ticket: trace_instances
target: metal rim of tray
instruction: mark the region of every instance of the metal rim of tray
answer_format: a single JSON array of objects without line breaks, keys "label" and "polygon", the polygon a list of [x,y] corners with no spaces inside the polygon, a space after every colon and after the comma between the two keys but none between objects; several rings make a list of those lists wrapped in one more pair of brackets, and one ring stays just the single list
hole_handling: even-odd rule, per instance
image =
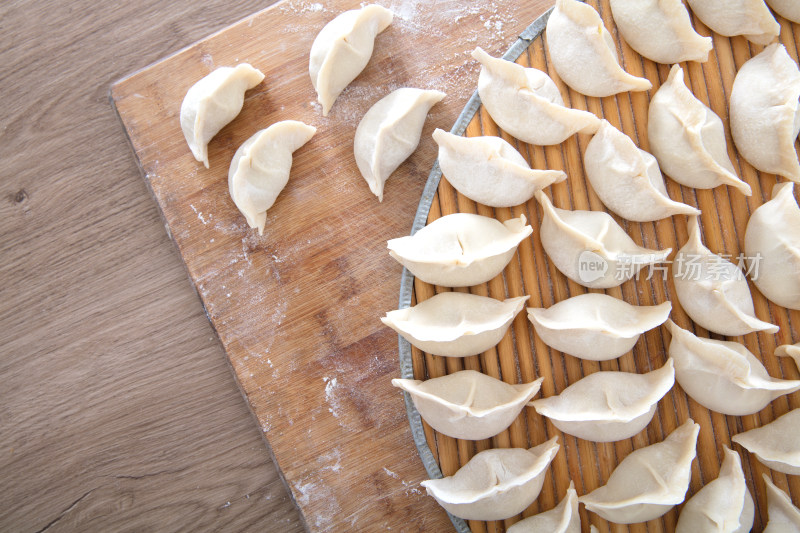
[{"label": "metal rim of tray", "polygon": [[[404,391],[403,393],[408,417],[414,441],[426,471],[431,479],[439,479],[443,477],[441,470],[428,445],[424,432],[420,415],[413,403],[409,394]],[[433,165],[422,194],[414,219],[410,234],[412,235],[425,226],[434,196],[438,188],[442,173],[437,160]],[[553,8],[550,8],[523,31],[515,42],[501,58],[515,62],[543,32]],[[476,89],[457,119],[450,132],[456,135],[462,135],[480,107],[481,103],[480,98]],[[411,344],[399,335],[399,353],[401,378],[414,379]],[[414,277],[407,269],[403,268],[400,288],[399,309],[411,307]],[[447,512],[457,532],[462,533],[471,533],[466,521]]]}]

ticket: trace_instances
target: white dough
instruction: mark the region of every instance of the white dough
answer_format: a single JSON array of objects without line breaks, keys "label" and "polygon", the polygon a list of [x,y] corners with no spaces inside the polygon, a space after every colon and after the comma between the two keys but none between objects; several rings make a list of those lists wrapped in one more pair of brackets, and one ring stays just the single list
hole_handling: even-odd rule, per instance
[{"label": "white dough", "polygon": [[688,187],[705,189],[725,185],[737,188],[745,195],[751,195],[751,187],[738,178],[729,157],[723,124],[719,116],[697,99],[684,83],[684,73],[680,65],[673,65],[667,80],[658,90],[649,104],[648,121],[648,137],[651,150],[665,173],[679,183]]},{"label": "white dough", "polygon": [[742,271],[733,263],[713,253],[703,245],[697,217],[689,217],[689,238],[685,245],[679,250],[673,262],[673,278],[679,303],[691,319],[704,328],[719,334],[729,336],[738,336],[757,331],[776,333],[779,328],[773,324],[759,320],[756,316],[752,299],[747,281]]},{"label": "white dough", "polygon": [[319,102],[322,106],[323,116],[327,116],[330,109],[339,95],[364,69],[372,56],[375,37],[390,25],[393,19],[393,13],[382,6],[371,4],[358,9],[346,11],[340,14],[324,26],[315,39],[311,47],[309,63],[309,72],[313,86],[317,93]]},{"label": "white dough", "polygon": [[610,4],[614,20],[619,31],[627,43],[641,55],[658,63],[671,64],[687,61],[706,62],[713,46],[711,38],[699,35],[692,26],[688,11],[681,0],[611,0]]},{"label": "white dough", "polygon": [[532,323],[537,334],[545,344],[557,350],[582,359],[602,361],[616,358],[630,351],[638,340],[641,334],[660,325],[668,319],[672,307],[670,301],[654,306],[636,306],[605,294],[588,293],[563,300],[546,309],[536,308],[528,308],[528,318]]},{"label": "white dough", "polygon": [[669,434],[665,440],[631,452],[614,470],[605,485],[579,498],[587,509],[614,523],[629,524],[648,521],[659,517],[684,500],[691,476],[691,464],[696,455],[696,443],[700,426],[690,419]]},{"label": "white dough", "polygon": [[780,15],[794,22],[800,23],[800,2],[797,0],[766,0],[768,5],[776,12]]},{"label": "white dough", "polygon": [[533,145],[552,145],[559,144],[576,133],[594,133],[600,123],[600,119],[592,113],[566,107],[557,86],[546,73],[534,68],[525,68],[515,63],[491,56],[479,47],[473,51],[472,56],[482,64],[478,85],[478,91],[482,103],[492,118],[500,128],[520,140]]},{"label": "white dough", "polygon": [[800,533],[800,509],[794,506],[790,497],[782,490],[773,484],[768,475],[762,474],[767,490],[768,516],[769,520],[763,532],[764,533]]},{"label": "white dough", "polygon": [[781,357],[790,357],[794,362],[798,369],[800,369],[800,343],[797,343],[793,345],[784,345],[778,346],[775,350],[774,355]]},{"label": "white dough", "polygon": [[507,533],[581,533],[581,522],[579,512],[577,494],[574,484],[571,480],[565,496],[557,506],[551,510],[534,515],[514,524],[507,529]]},{"label": "white dough", "polygon": [[542,487],[547,468],[559,449],[556,436],[548,441],[528,450],[520,448],[490,449],[478,453],[452,476],[441,479],[423,481],[421,485],[427,489],[428,494],[435,498],[440,505],[453,515],[470,520],[502,520],[520,513],[538,497]]},{"label": "white dough", "polygon": [[800,165],[795,147],[795,141],[800,131],[800,70],[783,45],[775,43],[742,65],[735,77],[730,98],[730,111],[731,133],[737,149],[746,160],[758,170],[783,176],[794,181],[800,181]]},{"label": "white dough", "polygon": [[780,26],[763,0],[686,0],[695,14],[704,24],[717,33],[728,37],[742,35],[749,40],[757,44],[766,45],[773,41],[780,31]]},{"label": "white dough", "polygon": [[639,149],[629,137],[614,127],[604,119],[599,129],[584,151],[584,166],[587,178],[602,201],[611,211],[626,219],[640,222],[657,220],[680,214],[692,215],[701,213],[697,208],[671,200],[668,196],[662,175],[657,161],[651,154]]},{"label": "white dough", "polygon": [[800,409],[794,409],[762,427],[743,432],[733,436],[732,441],[744,447],[751,453],[755,454],[762,463],[768,467],[779,472],[792,475],[800,475],[800,428]]},{"label": "white dough", "polygon": [[539,414],[548,417],[559,430],[579,438],[595,442],[611,442],[629,438],[639,433],[649,424],[655,413],[657,402],[674,386],[675,376],[672,358],[661,368],[645,374],[640,374],[616,371],[602,371],[591,374],[570,385],[558,395],[529,402]]},{"label": "white dough", "polygon": [[490,376],[471,370],[462,370],[449,375],[424,381],[408,379],[392,379],[392,385],[408,392],[421,416],[434,430],[454,438],[470,440],[479,440],[489,438],[496,435],[510,426],[530,399],[539,391],[543,377],[527,384],[511,385]]},{"label": "white dough", "polygon": [[591,6],[577,0],[556,0],[555,7],[548,20],[546,30],[546,43],[553,66],[563,81],[573,89],[588,96],[604,97],[627,91],[645,91],[653,87],[649,80],[633,76],[624,71],[619,63],[615,44],[612,36],[604,26],[601,17]]},{"label": "white dough", "polygon": [[288,120],[279,122],[253,135],[238,148],[231,162],[228,175],[229,193],[236,206],[245,217],[249,226],[258,229],[260,236],[263,232],[266,222],[266,212],[273,204],[288,181],[293,158],[292,153],[309,141],[317,129],[298,121]]},{"label": "white dough", "polygon": [[511,207],[527,202],[537,191],[554,183],[564,181],[567,175],[562,171],[531,169],[524,157],[508,142],[498,137],[492,136],[464,137],[451,134],[437,128],[432,135],[439,146],[438,161],[443,174],[458,192],[479,203],[493,207]]},{"label": "white dough", "polygon": [[384,184],[389,177],[417,148],[427,114],[431,107],[444,98],[445,94],[439,91],[410,88],[402,88],[394,91],[374,104],[366,113],[359,123],[354,139],[354,152],[357,166],[373,193],[382,203]]},{"label": "white dough", "polygon": [[244,93],[259,84],[264,78],[264,74],[247,63],[243,63],[233,67],[222,67],[218,68],[194,84],[188,91],[181,105],[180,120],[183,133],[192,153],[197,161],[201,162],[209,169],[208,152],[208,143],[221,129],[235,118],[241,110],[244,102]]},{"label": "white dough", "polygon": [[413,235],[390,240],[386,243],[391,256],[406,267],[414,276],[430,284],[453,287],[472,286],[487,282],[500,274],[513,257],[519,244],[533,232],[532,226],[527,225],[524,214],[501,223],[496,219],[468,213],[456,213],[439,218]]}]

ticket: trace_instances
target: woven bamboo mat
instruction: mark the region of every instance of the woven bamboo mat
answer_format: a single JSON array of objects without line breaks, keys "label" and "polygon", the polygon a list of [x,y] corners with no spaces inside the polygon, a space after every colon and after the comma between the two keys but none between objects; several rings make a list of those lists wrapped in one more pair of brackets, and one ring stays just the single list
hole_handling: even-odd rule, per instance
[{"label": "woven bamboo mat", "polygon": [[[687,397],[678,384],[660,401],[653,421],[636,437],[615,443],[593,443],[563,434],[528,406],[509,429],[493,438],[476,442],[458,440],[439,434],[423,423],[425,438],[444,475],[451,475],[479,451],[495,447],[530,447],[557,435],[562,446],[548,473],[541,495],[522,516],[527,516],[551,509],[562,499],[572,479],[580,496],[604,484],[617,464],[633,450],[660,441],[689,416],[702,425],[687,498],[718,475],[724,444],[740,453],[749,488],[756,502],[756,517],[753,531],[762,531],[767,518],[766,496],[761,474],[767,472],[778,486],[789,491],[795,503],[800,502],[800,479],[769,470],[739,446],[731,444],[731,435],[762,425],[800,405],[800,392],[779,398],[754,416],[734,417],[711,412]],[[683,63],[688,88],[724,120],[730,156],[738,175],[754,188],[750,198],[727,186],[707,191],[684,187],[666,178],[669,197],[702,209],[703,241],[713,252],[735,257],[742,251],[745,228],[751,212],[769,199],[777,177],[760,173],[737,155],[730,136],[727,106],[735,74],[745,61],[764,49],[740,37],[726,38],[715,34],[694,17],[693,24],[700,34],[713,36],[714,48],[707,63]],[[669,338],[662,326],[644,334],[631,353],[608,362],[583,361],[548,348],[535,334],[523,310],[498,346],[480,355],[461,359],[433,356],[413,349],[411,354],[415,379],[429,379],[465,369],[477,370],[514,384],[545,376],[539,398],[554,395],[586,375],[602,370],[644,373],[664,365]],[[428,222],[454,212],[476,213],[504,220],[524,214],[535,229],[532,238],[522,241],[516,256],[501,275],[484,285],[468,289],[473,293],[500,299],[528,294],[530,307],[545,307],[588,291],[559,273],[544,252],[537,231],[543,212],[535,200],[514,208],[495,209],[479,205],[458,193],[443,177],[428,214]],[[667,78],[670,67],[644,59],[619,38],[611,16],[608,0],[590,0],[617,41],[621,64],[631,74],[648,78],[655,85],[650,92],[626,93],[606,98],[586,97],[568,88],[551,68],[542,35],[535,39],[517,63],[546,71],[559,87],[567,106],[591,111],[630,136],[639,147],[649,151],[646,129],[649,98]],[[575,135],[559,146],[529,146],[500,131],[482,107],[466,128],[466,136],[498,135],[515,145],[535,168],[565,170],[569,179],[545,190],[558,208],[602,211],[606,209],[585,179],[582,156],[591,136]],[[775,346],[800,340],[800,314],[769,302],[750,284],[757,316],[780,326],[777,335],[758,333],[730,339],[740,342],[760,358],[772,376],[800,380],[800,374],[790,359],[773,357]],[[644,268],[639,278],[605,292],[635,305],[652,305],[672,300],[674,322],[702,337],[722,338],[695,325],[678,305],[670,275],[655,270],[650,280]],[[687,241],[687,216],[677,216],[655,222],[633,223],[612,215],[638,244],[653,249],[673,248],[673,254]],[[600,531],[673,532],[682,505],[651,522],[626,526],[611,524],[580,507],[584,532],[594,523]],[[782,27],[780,39],[796,62],[800,48],[798,25],[779,18]],[[473,532],[501,532],[521,517],[501,522],[468,522]],[[414,301],[422,301],[448,289],[414,281]]]}]

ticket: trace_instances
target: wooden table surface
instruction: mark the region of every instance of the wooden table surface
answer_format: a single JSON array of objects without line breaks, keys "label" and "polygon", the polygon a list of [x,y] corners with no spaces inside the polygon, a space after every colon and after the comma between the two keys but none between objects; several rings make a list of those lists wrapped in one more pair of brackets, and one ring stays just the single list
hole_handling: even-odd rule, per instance
[{"label": "wooden table surface", "polygon": [[301,520],[276,471],[268,450],[236,386],[223,354],[136,166],[124,134],[108,102],[110,83],[271,4],[270,0],[190,0],[119,2],[13,0],[0,3],[0,382],[0,531],[171,531],[176,530],[303,531]]}]

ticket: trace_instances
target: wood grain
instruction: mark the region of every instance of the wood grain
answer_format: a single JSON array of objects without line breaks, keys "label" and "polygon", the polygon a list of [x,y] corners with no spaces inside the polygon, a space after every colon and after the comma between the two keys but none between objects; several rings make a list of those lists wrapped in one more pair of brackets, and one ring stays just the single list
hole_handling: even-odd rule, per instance
[{"label": "wood grain", "polygon": [[[562,449],[555,458],[540,497],[522,515],[527,516],[553,508],[564,496],[572,479],[580,496],[604,484],[617,464],[633,450],[660,441],[690,416],[701,425],[696,459],[687,498],[718,476],[723,444],[740,452],[750,491],[756,500],[755,531],[761,531],[766,522],[766,495],[761,473],[768,473],[781,488],[788,489],[795,502],[800,501],[800,479],[771,471],[740,447],[731,445],[730,436],[766,423],[800,405],[800,392],[780,397],[755,416],[733,417],[711,412],[687,397],[678,384],[659,402],[656,416],[646,429],[630,439],[614,443],[593,443],[561,433],[551,422],[528,407],[507,430],[489,440],[473,442],[449,438],[426,427],[426,437],[445,475],[451,475],[476,453],[490,447],[530,447],[558,434]],[[776,176],[759,173],[736,154],[727,124],[727,104],[735,73],[745,61],[763,49],[740,37],[728,39],[714,34],[714,49],[708,62],[683,64],[689,89],[724,119],[730,155],[740,176],[753,186],[754,195],[748,198],[728,187],[697,191],[666,179],[670,197],[700,208],[704,242],[714,252],[735,257],[742,251],[744,233],[750,213],[770,198]],[[519,314],[499,346],[478,356],[461,359],[437,357],[415,351],[413,358],[415,375],[420,379],[442,376],[468,367],[512,383],[528,382],[543,375],[542,397],[554,395],[584,376],[600,370],[645,373],[665,364],[669,338],[660,327],[645,333],[632,351],[616,360],[601,362],[579,360],[546,347],[535,333],[524,312]],[[650,97],[667,78],[670,66],[656,64],[636,54],[616,33],[607,0],[588,0],[603,16],[606,25],[618,42],[621,61],[628,72],[651,79],[653,90],[601,98],[588,98],[566,87],[550,65],[543,37],[534,42],[517,63],[547,71],[557,84],[568,106],[595,112],[632,137],[638,146],[647,151],[647,111]],[[557,146],[529,146],[500,131],[482,107],[466,129],[466,136],[499,135],[516,146],[535,168],[563,169],[568,175],[568,181],[551,186],[547,191],[556,206],[567,209],[604,211],[605,207],[585,179],[582,155],[591,137],[580,134]],[[474,293],[500,299],[528,294],[530,307],[548,307],[567,298],[590,291],[567,279],[550,263],[535,229],[533,239],[522,242],[517,255],[501,275],[486,284],[468,289]],[[771,376],[800,379],[796,366],[771,355],[778,344],[797,342],[800,311],[789,311],[768,301],[751,285],[757,315],[780,326],[779,334],[756,333],[734,338],[760,357]],[[652,305],[671,299],[674,321],[703,337],[721,338],[693,324],[675,299],[673,282],[657,269],[649,279],[646,268],[641,277],[605,292],[635,305]],[[477,213],[503,221],[524,214],[536,229],[543,212],[535,200],[511,209],[493,209],[473,202],[456,191],[444,176],[441,182],[428,217],[429,222],[455,212]],[[632,223],[612,214],[637,244],[653,249],[679,249],[687,240],[686,216],[678,216],[651,223]],[[628,526],[609,523],[580,506],[584,532],[591,522],[601,531],[664,532],[674,531],[681,505],[657,520]],[[797,62],[799,25],[782,20],[781,41]],[[469,522],[472,531],[503,531],[520,517],[500,522]],[[446,289],[415,280],[415,301],[422,301]],[[701,22],[693,20],[699,34],[713,34]]]},{"label": "wood grain", "polygon": [[0,162],[0,473],[0,531],[303,531],[301,520],[280,479],[258,429],[233,380],[223,350],[207,320],[130,153],[129,145],[108,102],[109,85],[115,80],[236,21],[270,3],[252,0],[107,2],[32,0],[0,2]]}]

